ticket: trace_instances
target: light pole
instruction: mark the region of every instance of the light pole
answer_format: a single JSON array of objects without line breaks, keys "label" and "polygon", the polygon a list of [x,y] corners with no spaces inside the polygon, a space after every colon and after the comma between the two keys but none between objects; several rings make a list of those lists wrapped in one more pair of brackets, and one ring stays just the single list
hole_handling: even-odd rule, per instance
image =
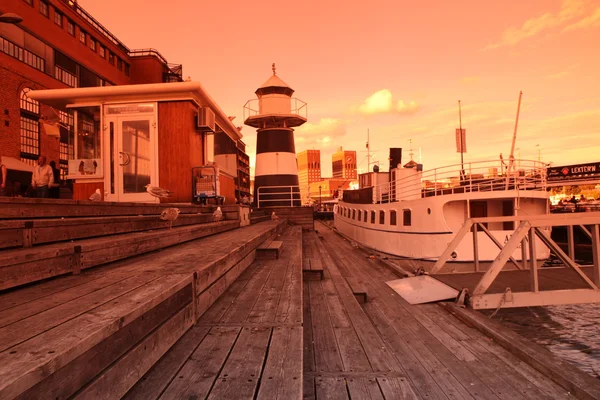
[{"label": "light pole", "polygon": [[2,13],[4,14],[0,14],[0,23],[18,24],[19,23],[23,21],[23,18],[16,14],[12,13]]},{"label": "light pole", "polygon": [[322,193],[321,195],[322,191],[322,187],[323,186],[319,185],[319,211],[322,211]]}]

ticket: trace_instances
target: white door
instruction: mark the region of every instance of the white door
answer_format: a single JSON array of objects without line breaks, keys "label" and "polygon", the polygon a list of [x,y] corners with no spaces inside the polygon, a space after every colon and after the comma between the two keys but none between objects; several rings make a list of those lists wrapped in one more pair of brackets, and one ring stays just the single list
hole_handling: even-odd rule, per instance
[{"label": "white door", "polygon": [[105,136],[109,155],[108,166],[105,170],[106,196],[107,201],[130,202],[156,202],[156,199],[146,192],[146,185],[157,181],[156,136],[156,124],[154,115],[141,115],[139,116],[111,116],[106,119],[107,132]]}]

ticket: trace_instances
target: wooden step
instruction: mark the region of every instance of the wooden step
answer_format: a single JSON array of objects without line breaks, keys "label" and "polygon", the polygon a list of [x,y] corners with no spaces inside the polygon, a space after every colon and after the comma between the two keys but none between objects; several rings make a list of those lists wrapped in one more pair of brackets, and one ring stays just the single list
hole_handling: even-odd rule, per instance
[{"label": "wooden step", "polygon": [[303,261],[303,274],[305,278],[311,278],[315,277],[319,280],[322,280],[324,277],[324,273],[322,263],[318,256],[313,258],[308,258]]},{"label": "wooden step", "polygon": [[[0,297],[0,398],[59,398],[98,399],[121,398],[154,365],[252,261],[256,246],[279,233],[285,224],[273,222],[210,236],[199,242],[181,244],[156,254],[140,256],[122,261],[110,268],[85,272],[78,276],[61,278],[26,288],[15,290]],[[11,313],[19,314],[16,318],[11,318]]]},{"label": "wooden step", "polygon": [[355,297],[360,304],[366,304],[368,299],[367,295],[367,291],[364,285],[360,282],[354,277],[346,277],[346,281]]},{"label": "wooden step", "polygon": [[[101,202],[55,199],[40,199],[20,198],[0,197],[0,219],[22,219],[86,217],[137,215],[159,215],[165,208],[174,207],[179,208],[182,214],[212,213],[217,206],[202,206],[189,203],[139,203]],[[223,213],[238,212],[240,205],[222,205],[221,209]]]},{"label": "wooden step", "polygon": [[276,259],[280,258],[280,255],[283,250],[283,245],[284,245],[283,241],[273,241],[267,244],[263,244],[257,248],[257,252],[256,257],[258,259]]},{"label": "wooden step", "polygon": [[0,252],[0,290],[6,289],[69,273],[78,273],[82,270],[126,258],[233,229],[239,228],[239,221],[222,221],[217,222],[178,227],[170,230],[147,231],[107,236],[91,239],[85,239],[72,242],[66,242],[21,249],[7,250]]}]

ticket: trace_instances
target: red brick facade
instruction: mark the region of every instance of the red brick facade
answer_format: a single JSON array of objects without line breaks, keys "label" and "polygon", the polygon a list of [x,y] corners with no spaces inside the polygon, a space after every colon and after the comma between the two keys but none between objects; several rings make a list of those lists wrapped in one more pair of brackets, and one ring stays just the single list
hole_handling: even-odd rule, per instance
[{"label": "red brick facade", "polygon": [[[21,157],[20,94],[23,88],[40,89],[54,89],[71,87],[55,77],[59,57],[76,66],[77,75],[73,74],[71,79],[77,79],[77,86],[96,86],[89,83],[89,79],[100,84],[111,84],[116,85],[164,82],[165,73],[170,71],[164,59],[156,51],[132,52],[98,22],[77,5],[73,0],[46,0],[48,13],[47,17],[40,12],[40,0],[2,0],[0,7],[0,13],[9,12],[19,14],[24,20],[18,25],[0,23],[0,155],[10,156],[18,159]],[[60,150],[60,138],[47,136],[40,127],[39,153],[59,164]],[[25,61],[27,57],[22,61],[13,54],[7,54],[1,43],[8,43],[12,47],[9,52],[18,47],[44,61],[43,71],[35,68]]]}]

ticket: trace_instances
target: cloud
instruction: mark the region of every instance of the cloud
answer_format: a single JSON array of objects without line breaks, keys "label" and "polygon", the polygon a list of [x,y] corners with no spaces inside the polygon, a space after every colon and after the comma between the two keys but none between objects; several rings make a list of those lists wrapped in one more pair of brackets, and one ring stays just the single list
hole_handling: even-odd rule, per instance
[{"label": "cloud", "polygon": [[567,32],[572,30],[589,28],[594,27],[600,27],[600,7],[597,7],[592,15],[586,17],[575,23],[571,24],[564,28],[563,32]]},{"label": "cloud", "polygon": [[494,49],[505,46],[513,46],[524,40],[535,36],[541,32],[557,28],[564,27],[563,32],[570,30],[592,27],[600,24],[600,6],[592,12],[591,2],[584,0],[563,0],[562,6],[558,12],[547,12],[538,16],[528,19],[519,27],[511,27],[503,31],[500,42],[487,46],[487,49]]},{"label": "cloud", "polygon": [[464,77],[460,79],[460,82],[464,84],[468,84],[477,83],[482,79],[478,76],[470,76],[468,77]]},{"label": "cloud", "polygon": [[346,135],[346,126],[343,120],[336,118],[322,118],[316,123],[307,122],[295,130],[295,140],[297,152],[312,148],[325,149],[334,146],[334,142],[339,142],[340,138]]},{"label": "cloud", "polygon": [[359,106],[352,109],[356,112],[367,115],[384,114],[411,114],[415,112],[419,109],[419,105],[415,101],[406,102],[399,100],[395,101],[390,90],[386,89],[382,89],[374,93],[370,96]]}]

